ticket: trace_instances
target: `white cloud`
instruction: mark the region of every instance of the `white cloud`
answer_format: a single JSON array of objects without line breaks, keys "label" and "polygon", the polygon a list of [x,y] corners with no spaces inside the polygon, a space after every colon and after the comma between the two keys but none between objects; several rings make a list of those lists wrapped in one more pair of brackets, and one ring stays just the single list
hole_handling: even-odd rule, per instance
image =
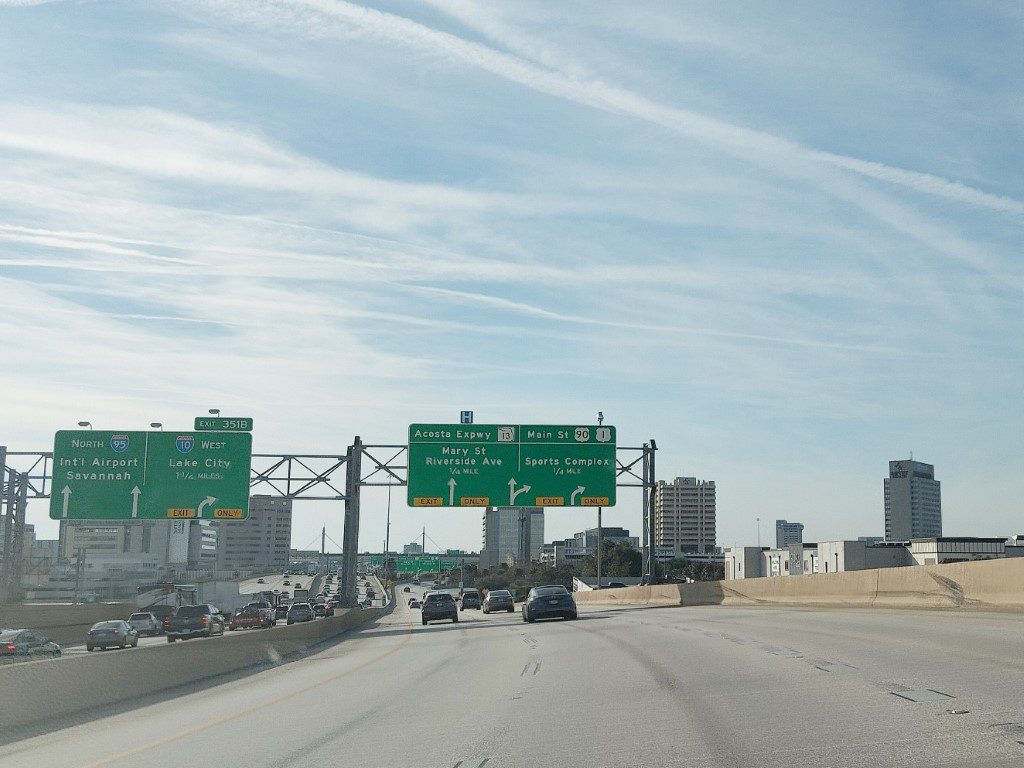
[{"label": "white cloud", "polygon": [[[833,179],[821,169],[839,169],[969,205],[1017,214],[1024,214],[1024,202],[994,194],[932,175],[805,147],[794,142],[677,107],[660,104],[641,95],[605,83],[598,79],[580,79],[426,26],[401,16],[337,0],[284,0],[268,3],[206,0],[205,5],[229,11],[241,19],[266,26],[286,25],[291,31],[320,38],[331,33],[364,36],[478,68],[532,89],[602,110],[638,118],[777,170],[830,188]],[[324,24],[324,19],[337,22],[333,27]]]}]

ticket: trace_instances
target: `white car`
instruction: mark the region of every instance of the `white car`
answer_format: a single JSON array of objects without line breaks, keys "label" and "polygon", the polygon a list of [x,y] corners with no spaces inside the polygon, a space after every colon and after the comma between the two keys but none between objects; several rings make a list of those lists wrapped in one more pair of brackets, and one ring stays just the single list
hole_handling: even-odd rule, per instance
[{"label": "white car", "polygon": [[133,614],[129,617],[128,624],[141,635],[144,634],[156,636],[162,633],[162,624],[152,612],[138,612]]}]

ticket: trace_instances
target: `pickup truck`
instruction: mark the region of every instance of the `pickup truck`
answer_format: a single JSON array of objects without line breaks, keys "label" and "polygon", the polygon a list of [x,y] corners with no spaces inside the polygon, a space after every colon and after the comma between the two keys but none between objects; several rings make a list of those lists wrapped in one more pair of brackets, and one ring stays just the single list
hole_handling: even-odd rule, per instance
[{"label": "pickup truck", "polygon": [[164,620],[164,631],[169,643],[179,639],[183,640],[195,637],[210,637],[216,634],[223,634],[225,630],[225,618],[216,607],[210,604],[183,605],[175,611],[174,615]]}]

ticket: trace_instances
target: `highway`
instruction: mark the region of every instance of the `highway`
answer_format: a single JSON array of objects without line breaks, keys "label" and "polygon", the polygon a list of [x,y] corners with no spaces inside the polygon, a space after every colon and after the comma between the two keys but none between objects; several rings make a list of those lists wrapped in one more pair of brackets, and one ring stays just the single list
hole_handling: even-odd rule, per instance
[{"label": "highway", "polygon": [[0,766],[86,768],[105,766],[319,766],[480,768],[562,766],[1014,766],[1024,765],[1024,690],[1018,681],[1024,662],[1024,618],[1014,615],[950,612],[712,607],[686,608],[582,608],[579,621],[522,623],[519,614],[462,612],[460,622],[420,626],[419,613],[406,608],[407,594],[399,588],[396,612],[305,658],[199,690],[147,698],[125,711],[38,735],[13,734],[0,747]]}]

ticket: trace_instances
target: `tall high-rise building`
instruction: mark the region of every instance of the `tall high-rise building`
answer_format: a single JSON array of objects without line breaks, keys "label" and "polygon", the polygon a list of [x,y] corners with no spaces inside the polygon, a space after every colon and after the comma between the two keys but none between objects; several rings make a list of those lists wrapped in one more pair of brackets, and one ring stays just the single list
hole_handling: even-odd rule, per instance
[{"label": "tall high-rise building", "polygon": [[676,477],[672,482],[658,481],[655,487],[655,547],[672,547],[676,556],[686,553],[710,553],[714,551],[716,539],[716,507],[715,482],[688,477]]},{"label": "tall high-rise building", "polygon": [[776,549],[783,549],[792,544],[802,544],[804,526],[802,523],[790,522],[781,519],[776,521]]},{"label": "tall high-rise building", "polygon": [[938,537],[942,535],[941,504],[941,483],[934,478],[934,466],[910,459],[889,461],[889,477],[884,479],[885,539],[889,541],[903,541],[918,538]]},{"label": "tall high-rise building", "polygon": [[505,562],[525,563],[539,559],[544,543],[544,509],[540,507],[486,507],[483,519],[483,539],[480,557],[480,568],[486,568]]},{"label": "tall high-rise building", "polygon": [[292,499],[262,495],[252,495],[250,499],[248,519],[237,521],[222,521],[218,524],[219,532],[217,544],[217,567],[221,569],[253,568],[288,565],[291,540]]}]

